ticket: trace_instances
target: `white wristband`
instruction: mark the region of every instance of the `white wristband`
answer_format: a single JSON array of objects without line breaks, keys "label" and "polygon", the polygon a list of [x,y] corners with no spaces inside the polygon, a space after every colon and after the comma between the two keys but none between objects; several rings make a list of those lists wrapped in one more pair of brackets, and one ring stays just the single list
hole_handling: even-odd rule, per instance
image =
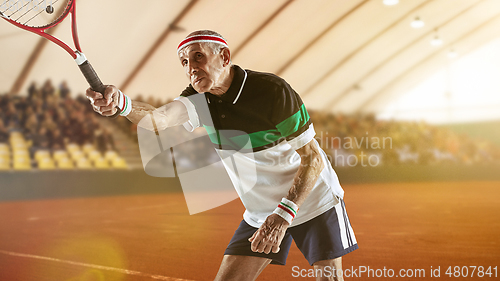
[{"label": "white wristband", "polygon": [[292,201],[289,200],[285,198],[282,198],[282,200],[278,206],[273,212],[273,213],[278,215],[282,217],[284,219],[290,224],[291,224],[296,215],[298,210],[298,206]]},{"label": "white wristband", "polygon": [[120,111],[120,115],[122,116],[126,116],[131,112],[132,108],[132,103],[131,99],[120,91],[119,90],[118,101],[118,106]]},{"label": "white wristband", "polygon": [[273,212],[273,213],[278,215],[284,219],[291,225],[294,217],[291,214],[284,210],[279,207],[277,207]]}]

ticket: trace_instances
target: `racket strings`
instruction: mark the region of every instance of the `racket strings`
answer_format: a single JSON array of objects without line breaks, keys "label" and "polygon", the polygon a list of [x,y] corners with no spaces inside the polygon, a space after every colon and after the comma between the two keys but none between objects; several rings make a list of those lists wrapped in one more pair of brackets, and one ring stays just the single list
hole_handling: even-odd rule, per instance
[{"label": "racket strings", "polygon": [[[11,17],[15,14],[21,10],[30,3],[32,2],[30,1],[28,2],[24,5],[9,16],[10,17]],[[27,11],[14,21],[17,21],[25,15],[30,12],[34,9],[34,5],[33,4],[33,8],[29,9],[26,9]],[[41,4],[44,0],[40,0],[42,1],[38,2],[37,7]],[[20,1],[21,3],[24,1]],[[17,5],[17,2],[16,3]]]},{"label": "racket strings", "polygon": [[[5,15],[5,14],[9,9],[10,11],[10,7],[11,8],[15,5],[11,5],[11,6],[6,9],[6,10],[2,12],[0,10],[1,13]],[[2,6],[5,5],[7,5],[5,4],[9,2],[7,1],[8,2],[4,2],[2,5]],[[17,5],[17,2],[16,3]]]},{"label": "racket strings", "polygon": [[[60,2],[60,0],[5,0],[1,6],[7,8],[2,12],[1,10],[0,12],[4,15],[19,23],[27,26],[36,27],[41,27],[48,26],[59,19],[67,11],[64,8],[59,14],[50,12],[48,10],[48,6],[53,12],[56,7],[62,8],[62,6],[67,7],[71,4],[72,0],[64,0]],[[33,19],[37,18],[40,20],[37,20],[38,24],[29,24]],[[38,16],[45,12],[46,10],[48,14],[39,18]],[[11,18],[16,15],[16,20]],[[44,2],[46,7],[42,7]],[[56,10],[61,11],[60,8]],[[59,2],[59,4],[55,4]],[[32,6],[28,5],[32,4]],[[24,19],[29,18],[26,20]]]},{"label": "racket strings", "polygon": [[[24,23],[23,24],[25,25],[34,18],[41,14],[44,10],[42,9],[41,11],[34,15],[34,16]],[[59,1],[60,0],[56,0],[51,4],[53,5]],[[41,3],[40,1],[39,5]],[[43,1],[45,0],[41,0]],[[32,9],[34,9],[33,7]],[[23,15],[24,17],[24,14]]]},{"label": "racket strings", "polygon": [[[28,1],[18,0],[13,3],[14,4],[10,3],[14,1],[11,0],[6,0],[2,5],[2,6],[4,5],[8,6],[9,3],[11,5],[4,11],[1,13],[5,15],[7,11],[14,7],[18,7],[20,5],[17,3],[21,3],[26,2],[22,7],[12,13],[12,14],[6,16],[10,17],[16,13],[20,10],[24,9],[23,8],[33,2],[32,1]],[[38,3],[38,4],[39,5],[41,2]]]}]

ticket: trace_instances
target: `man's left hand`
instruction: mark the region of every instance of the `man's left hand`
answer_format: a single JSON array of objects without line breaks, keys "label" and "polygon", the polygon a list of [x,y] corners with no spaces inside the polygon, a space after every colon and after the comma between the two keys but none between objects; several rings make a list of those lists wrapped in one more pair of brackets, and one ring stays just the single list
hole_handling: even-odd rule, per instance
[{"label": "man's left hand", "polygon": [[251,248],[253,252],[265,253],[268,254],[272,251],[274,253],[279,252],[281,242],[285,234],[286,229],[288,228],[289,224],[285,219],[276,214],[272,214],[267,217],[265,222],[261,226],[252,236],[249,240],[251,243]]}]

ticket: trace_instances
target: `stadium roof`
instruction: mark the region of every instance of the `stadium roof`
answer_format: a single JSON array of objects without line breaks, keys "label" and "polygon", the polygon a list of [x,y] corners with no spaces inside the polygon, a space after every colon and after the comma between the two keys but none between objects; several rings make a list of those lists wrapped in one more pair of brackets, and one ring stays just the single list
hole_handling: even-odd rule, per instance
[{"label": "stadium roof", "polygon": [[[129,1],[125,0],[77,0],[80,41],[84,52],[105,84],[116,84],[132,97],[140,94],[164,99],[177,97],[188,83],[176,55],[176,46],[189,32],[201,29],[214,29],[226,38],[231,49],[233,62],[245,68],[275,73],[285,78],[301,95],[309,108],[331,112],[378,112],[391,100],[412,88],[447,63],[449,52],[453,49],[464,55],[499,37],[500,23],[500,0],[400,0],[398,5],[387,6],[380,0],[168,0]],[[36,47],[41,39],[37,36],[20,30],[4,22],[0,26],[1,51],[0,56],[0,93],[12,90],[16,81],[20,81],[22,94],[33,80],[41,83],[49,77],[56,83],[66,80],[74,92],[83,92],[88,87],[71,57],[54,44]],[[65,22],[54,32],[55,36],[71,43],[69,23]],[[409,25],[417,16],[426,24],[417,30]],[[433,48],[429,42],[437,36],[443,39],[442,45]],[[20,79],[21,73],[30,67],[25,79]]]}]

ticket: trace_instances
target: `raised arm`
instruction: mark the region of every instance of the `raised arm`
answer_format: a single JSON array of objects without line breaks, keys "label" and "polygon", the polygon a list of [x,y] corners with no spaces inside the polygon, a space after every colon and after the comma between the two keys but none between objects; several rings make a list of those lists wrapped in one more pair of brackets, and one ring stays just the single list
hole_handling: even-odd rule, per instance
[{"label": "raised arm", "polygon": [[[166,128],[183,124],[189,120],[188,114],[185,106],[182,102],[174,101],[158,108],[146,103],[138,101],[131,101],[131,110],[126,117],[130,121],[135,124],[142,125],[140,122],[144,117],[150,114],[154,116],[157,129],[161,130]],[[104,96],[99,93],[94,91],[89,88],[86,92],[87,99],[89,99],[94,111],[104,116],[111,116],[117,113],[119,101],[119,90],[115,86],[109,85],[106,88]],[[154,130],[154,128],[145,127],[145,129]]]}]

